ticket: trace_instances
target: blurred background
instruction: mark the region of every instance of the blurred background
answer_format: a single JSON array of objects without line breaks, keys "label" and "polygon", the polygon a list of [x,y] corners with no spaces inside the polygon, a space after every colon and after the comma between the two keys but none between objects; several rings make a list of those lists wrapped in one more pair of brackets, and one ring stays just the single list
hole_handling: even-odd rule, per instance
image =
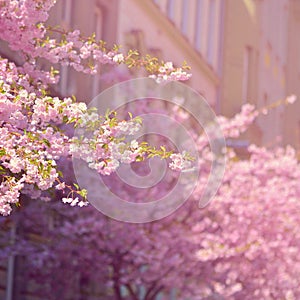
[{"label": "blurred background", "polygon": [[[136,49],[143,55],[151,54],[165,61],[172,61],[179,67],[185,61],[191,66],[193,75],[187,84],[204,96],[216,113],[231,117],[238,113],[243,104],[250,103],[260,108],[293,94],[300,97],[300,0],[294,0],[109,0],[59,0],[51,12],[49,24],[58,24],[67,29],[80,29],[85,36],[95,33],[97,39],[103,39],[109,46],[120,44],[123,50]],[[291,106],[280,106],[272,110],[266,115],[258,117],[248,132],[238,139],[226,142],[231,146],[242,151],[251,143],[267,146],[290,144],[299,149],[300,144],[300,101]],[[62,96],[76,95],[78,100],[88,102],[103,90],[113,83],[132,77],[143,76],[139,71],[129,71],[122,67],[112,70],[106,65],[96,77],[77,73],[67,67],[60,67],[61,79],[59,85],[52,93]],[[12,300],[27,299],[45,299],[29,292],[25,280],[19,277],[22,272],[22,263],[16,264],[11,258],[7,261],[1,261],[0,276],[0,299]],[[3,55],[13,59],[11,52],[4,47],[0,50]],[[13,287],[17,296],[8,298],[7,289]],[[103,296],[94,299],[115,299]],[[171,294],[168,299],[176,299]]]},{"label": "blurred background", "polygon": [[[217,113],[230,117],[237,113],[243,104],[250,103],[260,108],[292,94],[300,96],[300,61],[299,57],[300,49],[300,2],[296,0],[224,0],[152,0],[115,0],[107,1],[101,0],[84,2],[80,0],[60,0],[52,11],[50,23],[59,24],[68,29],[80,29],[84,34],[89,35],[95,32],[97,39],[104,39],[109,45],[122,44],[123,50],[136,49],[142,54],[151,54],[167,61],[172,61],[179,66],[185,60],[192,68],[192,77],[187,84],[203,95]],[[233,147],[245,147],[251,142],[270,146],[285,144],[290,144],[296,147],[300,147],[300,118],[298,112],[300,104],[296,103],[293,107],[279,107],[273,110],[266,116],[260,117],[244,138],[234,142]],[[75,94],[80,99],[90,100],[107,86],[108,75],[90,78],[63,67],[61,71],[60,94],[65,95]],[[111,75],[119,80],[126,77],[126,71],[120,68]],[[102,74],[108,72],[107,68],[103,68]],[[131,74],[131,76],[139,76],[142,74]]]}]

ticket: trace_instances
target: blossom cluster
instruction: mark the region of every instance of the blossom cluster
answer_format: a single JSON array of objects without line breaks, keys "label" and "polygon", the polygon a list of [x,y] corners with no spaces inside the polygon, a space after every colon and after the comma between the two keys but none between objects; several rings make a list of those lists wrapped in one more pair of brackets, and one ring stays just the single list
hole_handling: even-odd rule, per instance
[{"label": "blossom cluster", "polygon": [[[58,79],[58,70],[52,69],[48,71],[40,70],[37,66],[37,59],[42,58],[47,60],[52,64],[59,64],[72,67],[77,71],[93,75],[98,73],[100,65],[107,64],[114,65],[125,64],[128,68],[137,67],[142,67],[151,75],[155,77],[159,80],[185,80],[189,79],[191,75],[186,72],[190,67],[184,65],[178,68],[173,67],[172,63],[168,63],[160,62],[157,58],[147,55],[143,57],[135,50],[130,50],[124,54],[119,51],[120,47],[116,45],[112,48],[108,49],[103,41],[96,41],[95,34],[87,38],[83,37],[79,30],[67,31],[62,28],[45,26],[45,22],[48,17],[48,12],[55,3],[55,0],[39,1],[30,0],[24,1],[6,0],[1,2],[0,9],[0,38],[8,42],[11,49],[17,51],[24,60],[24,65],[20,67],[24,74],[29,74],[36,84],[50,84],[57,83]],[[60,36],[59,40],[56,36]]]},{"label": "blossom cluster", "polygon": [[[73,291],[73,287],[62,289],[75,274],[88,275],[90,282],[102,282],[101,288],[107,297],[114,297],[118,291],[126,289],[133,299],[139,295],[139,286],[143,285],[145,293],[155,296],[162,294],[167,297],[176,288],[179,299],[208,299],[214,297],[229,299],[300,299],[299,278],[294,276],[300,272],[299,251],[300,234],[298,229],[300,220],[299,186],[300,170],[296,151],[290,147],[270,150],[252,145],[248,149],[250,156],[248,160],[240,159],[232,153],[226,153],[228,163],[222,185],[212,203],[204,209],[198,209],[198,202],[207,183],[204,179],[210,174],[210,166],[201,168],[199,187],[194,191],[189,200],[174,214],[160,221],[143,224],[122,223],[98,214],[93,208],[87,207],[82,210],[67,210],[72,216],[71,220],[67,218],[53,230],[52,243],[48,243],[47,251],[31,254],[42,262],[39,266],[33,265],[34,259],[27,257],[31,267],[28,271],[36,283],[43,277],[43,293],[50,297],[54,289],[65,293]],[[135,197],[135,191],[112,180],[111,182],[114,192],[127,192],[129,200]],[[168,191],[173,182],[164,181],[158,192],[162,193]],[[57,265],[63,266],[70,276],[66,278],[65,274],[57,274]],[[28,214],[37,216],[41,212],[37,208],[35,213],[33,208]],[[29,226],[36,223],[30,220]],[[59,208],[59,213],[66,213]],[[160,287],[153,290],[153,286]],[[201,157],[206,155],[201,152]]]},{"label": "blossom cluster", "polygon": [[241,112],[237,114],[231,119],[229,119],[223,116],[219,116],[218,115],[217,120],[221,127],[223,132],[226,137],[236,138],[237,137],[249,127],[254,121],[259,114],[257,110],[254,105],[248,104],[244,104],[241,109]]},{"label": "blossom cluster", "polygon": [[[89,167],[104,175],[108,175],[115,171],[123,163],[129,163],[143,160],[148,157],[159,156],[166,159],[170,157],[172,153],[165,150],[153,148],[146,143],[140,143],[135,140],[125,141],[141,129],[142,119],[134,118],[129,114],[129,120],[118,120],[115,112],[110,112],[103,116],[99,115],[95,110],[87,108],[86,103],[76,102],[71,98],[64,98],[52,97],[42,92],[28,92],[24,87],[26,85],[16,66],[5,59],[0,59],[0,66],[0,131],[1,135],[0,148],[1,176],[2,182],[0,192],[0,213],[7,216],[12,210],[12,204],[18,203],[22,194],[49,200],[41,191],[47,191],[53,187],[59,190],[63,187],[62,176],[57,167],[57,161],[63,157],[74,157],[79,158],[87,162]],[[64,188],[69,189],[69,193],[64,199],[65,203],[82,206],[86,205],[86,191],[65,185]],[[84,137],[72,137],[59,128],[63,125],[67,125],[82,129],[87,133]],[[32,186],[36,189],[30,189],[28,185]],[[180,167],[177,163],[176,170]],[[38,195],[35,190],[39,190]]]},{"label": "blossom cluster", "polygon": [[189,169],[192,165],[191,160],[187,152],[185,151],[182,152],[184,153],[175,153],[170,156],[171,162],[169,163],[169,167],[174,170],[180,171]]},{"label": "blossom cluster", "polygon": [[[18,52],[18,65],[0,57],[0,123],[1,127],[0,156],[0,214],[9,215],[13,204],[18,205],[24,194],[34,198],[49,200],[46,192],[52,189],[69,191],[64,198],[65,203],[82,206],[86,204],[86,190],[81,191],[77,185],[66,185],[57,166],[57,161],[65,157],[78,157],[87,162],[90,168],[97,170],[100,174],[107,175],[116,170],[121,163],[130,163],[154,156],[160,156],[165,159],[170,157],[171,152],[154,149],[147,144],[127,139],[141,128],[141,119],[130,116],[129,120],[118,120],[114,114],[105,117],[92,110],[87,109],[86,104],[68,97],[63,99],[50,96],[49,87],[59,81],[58,71],[51,66],[50,70],[40,69],[38,61],[42,58],[50,63],[73,67],[76,71],[91,74],[96,74],[100,65],[107,64],[115,65],[124,64],[129,68],[142,67],[150,74],[157,76],[161,74],[169,80],[186,80],[191,76],[185,72],[189,67],[176,68],[170,63],[166,64],[151,56],[142,57],[137,51],[131,50],[124,54],[119,51],[119,46],[108,49],[103,41],[96,41],[95,36],[83,37],[79,30],[67,31],[61,28],[46,26],[49,11],[56,1],[52,0],[39,1],[33,0],[22,1],[6,0],[0,2],[0,39],[6,41],[11,49]],[[89,133],[85,138],[72,137],[61,128],[68,126],[88,129]]]},{"label": "blossom cluster", "polygon": [[79,121],[78,128],[85,128],[86,134],[78,137],[76,136],[71,139],[70,154],[75,158],[79,158],[87,162],[89,167],[96,170],[99,173],[103,175],[109,175],[119,167],[121,163],[125,163],[129,164],[137,160],[137,158],[144,159],[144,151],[136,140],[132,140],[126,143],[123,141],[125,136],[133,135],[140,130],[141,124],[141,120],[138,118],[134,119],[132,118],[127,121],[123,120],[118,122],[115,117],[108,117],[108,113],[104,122],[101,122],[101,118],[95,111],[90,113],[86,113]]},{"label": "blossom cluster", "polygon": [[149,77],[154,79],[158,83],[165,83],[171,81],[177,81],[181,80],[182,81],[187,80],[192,77],[191,76],[185,69],[189,69],[187,68],[176,68],[174,67],[172,62],[167,62],[160,66],[158,70],[159,72],[156,74],[149,75]]}]

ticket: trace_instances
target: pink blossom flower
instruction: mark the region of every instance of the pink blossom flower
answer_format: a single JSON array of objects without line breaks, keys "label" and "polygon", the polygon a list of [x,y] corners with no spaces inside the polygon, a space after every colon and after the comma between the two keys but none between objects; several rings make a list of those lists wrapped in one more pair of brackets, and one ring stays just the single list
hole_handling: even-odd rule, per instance
[{"label": "pink blossom flower", "polygon": [[289,104],[293,104],[297,99],[297,96],[296,95],[292,95],[288,97],[287,96],[286,100]]}]

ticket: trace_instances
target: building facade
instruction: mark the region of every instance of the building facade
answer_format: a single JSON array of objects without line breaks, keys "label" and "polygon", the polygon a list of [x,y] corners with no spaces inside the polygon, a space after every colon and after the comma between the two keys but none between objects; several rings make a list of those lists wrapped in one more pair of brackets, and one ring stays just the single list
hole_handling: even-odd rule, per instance
[{"label": "building facade", "polygon": [[287,27],[287,35],[286,39],[288,46],[288,52],[286,62],[286,78],[285,82],[286,94],[294,94],[298,96],[298,101],[293,105],[295,106],[286,107],[284,116],[283,117],[283,141],[285,144],[289,144],[293,145],[299,149],[300,147],[300,102],[299,104],[300,96],[300,40],[299,36],[300,24],[300,1],[294,0],[290,2],[288,8],[288,15],[289,15]]},{"label": "building facade", "polygon": [[[156,56],[165,61],[171,61],[180,66],[185,60],[191,66],[193,75],[188,84],[207,99],[211,105],[216,106],[218,99],[218,89],[220,81],[221,61],[221,43],[223,8],[222,1],[209,0],[205,1],[192,0],[188,1],[178,0],[167,1],[163,0],[159,1],[117,0],[112,1],[94,0],[89,0],[89,5],[79,0],[60,0],[53,9],[50,20],[50,24],[61,24],[68,29],[74,29],[79,28],[86,36],[96,32],[96,38],[105,40],[110,45],[117,44],[121,45],[123,50],[136,49],[143,55],[149,54]],[[75,94],[81,100],[89,101],[107,86],[101,79],[103,74],[108,71],[105,67],[102,74],[93,78],[76,73],[65,66],[61,71],[61,78],[59,92],[63,95]]]},{"label": "building facade", "polygon": [[[228,116],[232,116],[239,111],[242,104],[250,103],[259,108],[265,107],[292,94],[299,96],[299,85],[297,79],[299,79],[299,38],[296,32],[300,30],[299,15],[299,1],[289,0],[268,1],[264,0],[246,0],[240,1],[226,0],[224,23],[224,38],[223,63],[221,85],[221,113]],[[299,103],[296,102],[293,106],[281,106],[272,109],[265,115],[261,115],[243,138],[246,144],[253,142],[269,146],[290,144],[296,147],[300,147],[299,130]]]}]

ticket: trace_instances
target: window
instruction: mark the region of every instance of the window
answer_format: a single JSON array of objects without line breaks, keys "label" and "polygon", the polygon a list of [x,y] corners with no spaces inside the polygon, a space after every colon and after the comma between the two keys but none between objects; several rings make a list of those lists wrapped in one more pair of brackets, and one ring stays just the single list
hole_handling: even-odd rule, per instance
[{"label": "window", "polygon": [[[104,15],[103,10],[101,7],[97,6],[95,10],[94,17],[94,26],[96,38],[96,40],[99,40],[103,38],[103,33]],[[92,97],[95,97],[100,91],[100,81],[99,74],[93,76],[92,87]]]},{"label": "window", "polygon": [[189,12],[189,1],[185,1],[183,0],[182,3],[182,7],[181,24],[181,30],[184,35],[186,35],[188,34],[188,30]]},{"label": "window", "polygon": [[[72,17],[72,4],[71,0],[66,0],[62,1],[62,15],[61,17],[63,26],[67,28],[71,27]],[[61,66],[60,71],[60,82],[59,87],[60,93],[64,96],[66,96],[68,92],[69,72],[69,70],[67,66]]]},{"label": "window", "polygon": [[63,0],[62,3],[62,20],[67,26],[71,25],[72,6],[72,0]]},{"label": "window", "polygon": [[202,18],[203,4],[203,0],[197,0],[196,5],[196,9],[195,28],[195,32],[194,41],[195,47],[199,52],[201,48],[202,24]]},{"label": "window", "polygon": [[167,14],[170,19],[173,20],[175,15],[175,1],[173,0],[168,0],[167,7]]},{"label": "window", "polygon": [[244,51],[244,55],[243,70],[243,82],[242,99],[243,103],[246,103],[248,100],[249,83],[250,71],[249,73],[250,67],[249,65],[250,63],[251,48],[250,47],[246,47]]},{"label": "window", "polygon": [[102,8],[97,6],[95,11],[94,24],[95,32],[96,36],[96,40],[100,40],[102,38],[103,26],[103,10]]},{"label": "window", "polygon": [[209,63],[213,64],[215,59],[215,49],[216,37],[215,33],[216,27],[217,18],[216,13],[216,0],[210,0],[209,3],[209,12],[208,27],[207,46],[207,58]]},{"label": "window", "polygon": [[258,70],[259,60],[260,54],[259,56],[259,51],[253,47],[247,46],[244,49],[243,65],[242,92],[242,99],[243,103],[245,103],[249,101],[254,102],[252,101],[256,102],[258,97]]},{"label": "window", "polygon": [[60,71],[60,86],[59,84],[60,93],[64,96],[66,96],[68,92],[68,83],[69,71],[67,66],[61,66]]},{"label": "window", "polygon": [[199,51],[206,60],[216,72],[220,74],[221,68],[220,62],[222,53],[221,54],[222,49],[224,14],[224,5],[223,1],[211,0],[196,0],[195,15],[195,20],[194,27],[195,25],[194,36],[194,46],[197,51]]}]

